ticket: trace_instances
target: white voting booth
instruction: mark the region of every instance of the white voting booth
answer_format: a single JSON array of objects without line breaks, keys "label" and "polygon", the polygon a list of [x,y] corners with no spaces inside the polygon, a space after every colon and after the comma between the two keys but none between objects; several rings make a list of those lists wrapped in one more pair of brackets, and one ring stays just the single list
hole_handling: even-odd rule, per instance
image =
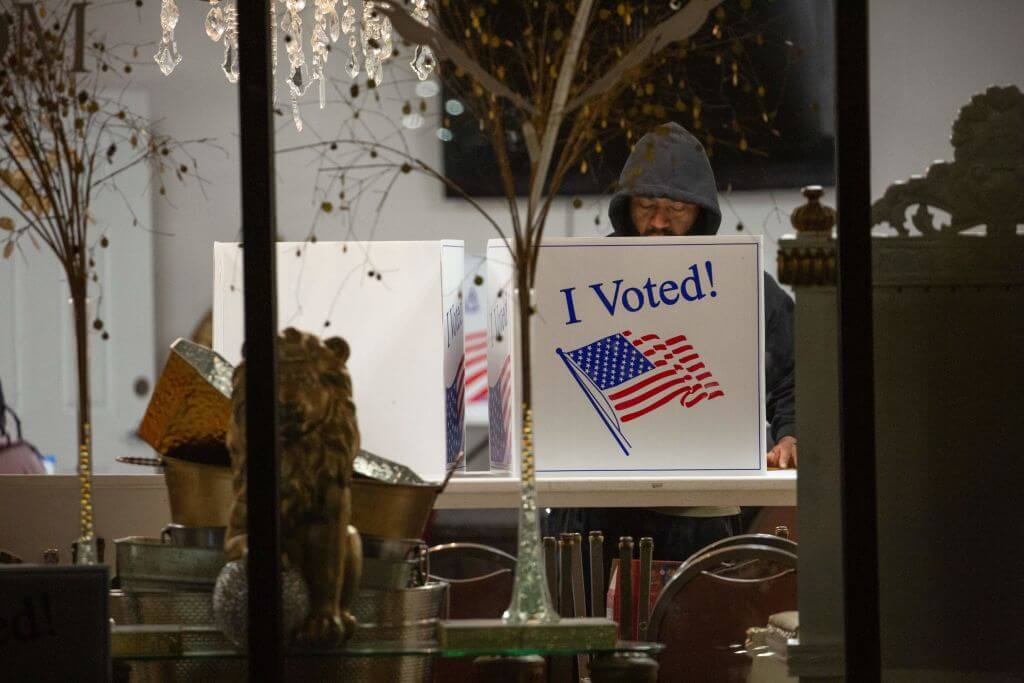
[{"label": "white voting booth", "polygon": [[492,470],[518,472],[518,445],[521,432],[521,416],[517,388],[520,377],[513,378],[513,369],[518,367],[516,356],[517,325],[514,278],[511,254],[503,240],[488,240],[485,283],[487,288],[488,411],[490,463]]},{"label": "white voting booth", "polygon": [[[763,274],[760,236],[550,239],[541,246],[534,294],[536,310],[532,330],[533,415],[537,470],[540,477],[621,477],[762,474],[765,470]],[[492,468],[517,470],[521,418],[513,271],[509,251],[501,240],[492,240],[488,246],[488,371]]]},{"label": "white voting booth", "polygon": [[486,302],[487,292],[486,269],[486,258],[475,256],[468,256],[466,266],[466,275],[463,287],[465,324],[466,386],[466,416],[467,426],[480,427],[487,427],[488,385],[487,354],[487,311]]},{"label": "white voting booth", "polygon": [[[461,241],[277,243],[278,328],[292,327],[324,337],[342,336],[352,348],[349,364],[363,448],[410,467],[427,480],[440,480],[463,447],[465,402],[464,377],[463,296],[464,247]],[[219,243],[215,244],[214,348],[230,362],[239,363],[244,339],[243,252],[238,243]]]}]

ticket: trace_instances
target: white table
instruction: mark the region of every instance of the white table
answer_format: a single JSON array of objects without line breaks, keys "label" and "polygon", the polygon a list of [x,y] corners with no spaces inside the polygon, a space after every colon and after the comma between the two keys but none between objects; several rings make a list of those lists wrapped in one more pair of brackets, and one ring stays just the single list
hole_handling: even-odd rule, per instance
[{"label": "white table", "polygon": [[[761,475],[721,476],[651,477],[620,479],[571,477],[538,480],[538,503],[545,507],[668,507],[703,506],[796,506],[796,470],[778,470]],[[466,474],[454,476],[435,507],[442,509],[512,508],[518,506],[518,480],[506,476]]]}]

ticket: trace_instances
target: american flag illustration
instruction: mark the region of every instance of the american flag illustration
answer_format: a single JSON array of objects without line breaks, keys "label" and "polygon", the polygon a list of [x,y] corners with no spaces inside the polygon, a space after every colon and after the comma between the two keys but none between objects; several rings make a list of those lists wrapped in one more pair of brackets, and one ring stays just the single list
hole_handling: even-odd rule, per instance
[{"label": "american flag illustration", "polygon": [[487,329],[480,331],[467,332],[465,336],[466,371],[466,393],[468,397],[467,402],[472,403],[481,402],[487,400],[488,393],[487,380]]},{"label": "american flag illustration", "polygon": [[557,352],[599,416],[627,456],[631,446],[622,428],[628,423],[673,402],[690,409],[705,400],[712,400],[726,395],[685,335],[679,334],[663,341],[658,334],[637,335],[627,330],[597,340],[590,344],[568,352],[558,348]]},{"label": "american flag illustration", "polygon": [[449,465],[453,464],[463,449],[465,402],[465,388],[464,375],[465,363],[464,358],[460,363],[454,379],[452,385],[446,388],[446,461]]},{"label": "american flag illustration", "polygon": [[506,356],[497,381],[489,390],[488,403],[490,432],[489,434],[492,463],[502,467],[509,467],[511,463],[512,449],[511,438],[512,434],[511,423],[511,356]]}]

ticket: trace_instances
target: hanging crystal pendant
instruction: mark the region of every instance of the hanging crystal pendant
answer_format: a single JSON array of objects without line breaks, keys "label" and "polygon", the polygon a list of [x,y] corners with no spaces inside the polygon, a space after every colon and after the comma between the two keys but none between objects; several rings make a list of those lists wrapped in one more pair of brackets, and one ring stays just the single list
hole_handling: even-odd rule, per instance
[{"label": "hanging crystal pendant", "polygon": [[332,38],[331,22],[333,16],[334,33],[339,35],[339,22],[335,6],[337,0],[315,0],[314,26],[311,38],[311,45],[313,57],[312,79],[319,81],[319,94],[320,108],[324,109],[326,102],[326,84],[325,69],[329,55],[330,45],[337,38]]},{"label": "hanging crystal pendant", "polygon": [[312,56],[311,79],[319,82],[320,108],[324,107],[324,71],[328,41],[328,37],[326,33],[326,22],[320,10],[320,2],[317,2],[317,10],[315,16],[313,29],[311,33],[311,48]]},{"label": "hanging crystal pendant", "polygon": [[307,64],[303,63],[297,67],[293,67],[292,71],[288,78],[287,82],[291,93],[293,97],[298,98],[305,94],[310,82],[309,70]]},{"label": "hanging crystal pendant", "polygon": [[278,94],[276,74],[277,74],[278,48],[277,23],[277,11],[276,6],[278,0],[270,0],[269,15],[269,31],[271,35],[271,60],[272,78],[271,80],[273,93],[272,98],[275,109],[278,104]]},{"label": "hanging crystal pendant", "polygon": [[178,50],[174,36],[174,30],[179,18],[179,11],[173,0],[162,0],[160,17],[162,33],[162,37],[160,45],[154,59],[165,76],[170,75],[176,66],[180,63],[182,58]]},{"label": "hanging crystal pendant", "polygon": [[350,34],[354,32],[356,17],[356,12],[354,7],[350,4],[349,0],[343,0],[343,5],[345,9],[342,16],[341,23],[341,30],[343,34]]},{"label": "hanging crystal pendant", "polygon": [[368,79],[379,85],[382,73],[382,17],[374,11],[375,3],[371,0],[365,0],[363,4],[362,31],[362,48],[364,59],[364,65]]},{"label": "hanging crystal pendant", "polygon": [[394,50],[392,35],[392,26],[389,18],[385,16],[381,23],[381,35],[382,41],[381,60],[385,61],[392,58]]},{"label": "hanging crystal pendant", "polygon": [[224,59],[222,65],[225,76],[230,83],[237,83],[240,74],[239,70],[237,39],[232,40],[229,36],[225,41]]},{"label": "hanging crystal pendant", "polygon": [[232,83],[237,83],[239,76],[237,10],[233,4],[227,4],[223,9],[223,20],[224,60],[222,66],[223,71],[228,81]]},{"label": "hanging crystal pendant", "polygon": [[355,79],[358,75],[360,71],[360,67],[357,56],[357,38],[352,34],[349,38],[349,54],[346,66],[347,71],[351,78]]},{"label": "hanging crystal pendant", "polygon": [[328,34],[332,42],[339,42],[341,35],[341,22],[336,7],[335,8],[337,0],[329,3],[329,10],[326,14]]},{"label": "hanging crystal pendant", "polygon": [[[395,55],[391,20],[377,11],[373,0],[364,0],[357,13],[356,0],[341,0],[343,9],[339,13],[337,0],[314,0],[314,14],[310,40],[312,56],[308,65],[303,51],[302,14],[308,0],[270,0],[268,21],[271,38],[271,65],[274,107],[278,105],[277,71],[278,51],[278,30],[284,31],[289,65],[287,81],[296,129],[302,130],[303,125],[298,102],[313,81],[318,81],[320,108],[326,107],[326,69],[332,45],[347,36],[348,52],[345,69],[354,80],[364,68],[369,80],[377,84],[383,79],[383,63]],[[207,0],[209,7],[204,20],[204,31],[213,42],[225,42],[222,69],[228,81],[235,84],[239,78],[239,42],[237,9],[234,3],[223,0]],[[154,58],[163,73],[168,76],[182,59],[174,38],[174,30],[179,18],[179,11],[174,0],[161,0],[161,17],[162,39]],[[410,64],[420,80],[427,79],[436,67],[436,61],[429,47],[418,46]],[[428,23],[427,0],[412,0],[414,17],[423,24]],[[286,5],[287,14],[278,22],[277,2]]]},{"label": "hanging crystal pendant", "polygon": [[355,34],[356,18],[356,11],[349,0],[342,0],[344,8],[341,20],[341,33],[348,36],[348,41],[349,53],[346,65],[346,70],[349,74],[351,78],[355,79],[359,75],[360,67],[356,52],[358,42]]},{"label": "hanging crystal pendant", "polygon": [[427,25],[428,21],[428,13],[426,0],[414,0],[413,6],[412,16],[422,24]]},{"label": "hanging crystal pendant", "polygon": [[305,7],[305,0],[286,0],[286,6],[288,14],[282,21],[282,28],[286,36],[286,50],[288,55],[290,70],[288,80],[289,92],[292,105],[293,120],[298,131],[302,131],[302,121],[298,101],[308,87],[310,78],[302,46],[302,23],[301,12]]},{"label": "hanging crystal pendant", "polygon": [[305,8],[305,0],[287,0],[286,5],[289,14],[283,18],[281,28],[286,36],[286,49],[291,70],[288,79],[289,87],[295,96],[301,96],[305,91],[309,83],[308,69],[302,47],[302,20],[300,12]]},{"label": "hanging crystal pendant", "polygon": [[435,67],[435,62],[431,47],[419,45],[415,49],[413,58],[410,63],[410,66],[420,81],[425,81],[430,77]]},{"label": "hanging crystal pendant", "polygon": [[[415,47],[413,58],[409,64],[419,80],[423,81],[429,78],[435,68],[435,61],[433,53],[429,46],[419,45]],[[426,0],[415,0],[412,14],[414,18],[422,24],[427,25],[429,17],[426,5]]]},{"label": "hanging crystal pendant", "polygon": [[204,24],[206,32],[209,38],[215,42],[220,40],[223,35],[225,28],[222,9],[219,6],[219,0],[211,0],[211,8],[207,14]]},{"label": "hanging crystal pendant", "polygon": [[293,65],[287,81],[290,90],[295,97],[300,97],[305,94],[310,82],[310,78],[308,66],[303,62],[297,66]]},{"label": "hanging crystal pendant", "polygon": [[223,39],[224,43],[224,58],[222,64],[222,69],[228,81],[235,84],[239,77],[238,46],[238,23],[237,11],[234,5],[230,3],[220,6],[220,0],[211,0],[212,7],[207,14],[204,22],[204,26],[207,36],[212,40],[217,42]]}]

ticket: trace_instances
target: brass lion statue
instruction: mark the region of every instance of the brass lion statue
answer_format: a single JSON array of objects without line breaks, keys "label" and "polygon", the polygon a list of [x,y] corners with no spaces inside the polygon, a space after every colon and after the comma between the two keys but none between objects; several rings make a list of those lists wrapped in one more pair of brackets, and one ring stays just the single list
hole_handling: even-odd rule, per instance
[{"label": "brass lion statue", "polygon": [[[355,619],[346,609],[358,587],[362,552],[358,532],[351,525],[351,479],[359,442],[350,375],[345,366],[350,353],[347,343],[337,336],[321,342],[317,337],[288,328],[278,338],[278,413],[280,440],[280,502],[284,563],[299,570],[308,585],[311,610],[297,639],[310,645],[331,646],[346,640],[354,631]],[[234,477],[234,497],[225,544],[228,561],[242,559],[247,546],[245,403],[245,362],[234,370],[232,418],[227,437]]]}]

